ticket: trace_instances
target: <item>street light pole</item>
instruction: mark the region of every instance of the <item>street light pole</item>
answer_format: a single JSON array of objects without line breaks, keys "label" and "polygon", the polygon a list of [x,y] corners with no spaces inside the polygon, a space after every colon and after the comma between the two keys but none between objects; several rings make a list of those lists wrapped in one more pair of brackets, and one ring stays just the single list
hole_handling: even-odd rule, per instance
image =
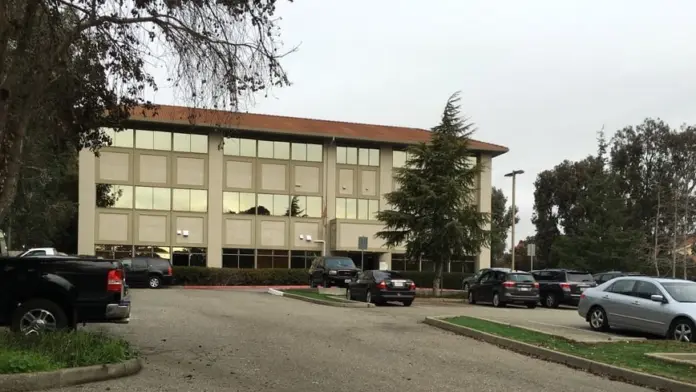
[{"label": "street light pole", "polygon": [[512,186],[511,209],[512,213],[511,230],[511,268],[514,272],[515,268],[515,235],[516,213],[516,203],[515,199],[516,195],[516,176],[524,173],[524,170],[513,170],[512,172],[505,174],[505,177],[512,177]]}]

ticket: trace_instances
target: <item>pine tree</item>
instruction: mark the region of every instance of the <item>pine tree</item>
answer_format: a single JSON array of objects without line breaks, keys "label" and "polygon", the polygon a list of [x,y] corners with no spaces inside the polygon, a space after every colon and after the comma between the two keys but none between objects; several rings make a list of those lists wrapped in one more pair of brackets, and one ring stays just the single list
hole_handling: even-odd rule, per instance
[{"label": "pine tree", "polygon": [[435,295],[440,295],[443,267],[450,261],[477,254],[482,246],[490,244],[489,231],[485,229],[490,219],[489,214],[480,212],[476,201],[477,180],[481,170],[468,159],[474,154],[468,148],[468,141],[474,130],[474,126],[460,117],[458,93],[448,99],[440,124],[432,129],[431,142],[412,146],[408,151],[408,160],[403,168],[395,169],[395,180],[400,183],[399,189],[384,196],[392,209],[380,211],[376,217],[386,226],[376,235],[385,240],[387,246],[392,247],[405,244],[408,257],[415,258],[422,257],[433,261],[437,267],[432,289]]}]

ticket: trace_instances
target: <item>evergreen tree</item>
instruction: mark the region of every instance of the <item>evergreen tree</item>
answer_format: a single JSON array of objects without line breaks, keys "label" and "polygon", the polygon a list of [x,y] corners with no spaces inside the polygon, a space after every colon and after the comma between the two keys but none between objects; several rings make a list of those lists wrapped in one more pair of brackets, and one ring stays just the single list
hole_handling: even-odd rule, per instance
[{"label": "evergreen tree", "polygon": [[468,148],[469,138],[474,131],[474,125],[461,119],[457,93],[448,100],[440,124],[432,129],[431,142],[418,144],[408,149],[409,157],[404,168],[395,169],[395,178],[400,184],[399,189],[384,196],[392,209],[380,211],[376,216],[386,227],[376,235],[384,240],[389,248],[405,243],[408,257],[415,258],[420,256],[434,262],[437,267],[432,289],[436,295],[440,294],[443,267],[450,261],[479,253],[481,247],[489,243],[489,231],[485,229],[490,219],[489,214],[480,212],[476,200],[477,179],[481,169],[467,158],[473,154]]}]

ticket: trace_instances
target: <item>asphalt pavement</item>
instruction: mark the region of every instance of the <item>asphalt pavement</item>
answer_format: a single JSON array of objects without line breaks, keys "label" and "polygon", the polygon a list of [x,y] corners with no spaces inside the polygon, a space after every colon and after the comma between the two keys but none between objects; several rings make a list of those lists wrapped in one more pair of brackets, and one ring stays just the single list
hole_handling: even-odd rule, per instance
[{"label": "asphalt pavement", "polygon": [[58,390],[62,392],[122,392],[179,391],[194,392],[243,391],[314,392],[337,391],[456,391],[505,392],[522,391],[642,392],[648,390],[594,376],[559,365],[530,358],[480,342],[439,330],[421,323],[422,317],[458,313],[457,307],[415,303],[411,308],[396,306],[361,309],[328,307],[251,291],[226,291],[163,289],[159,290],[133,290],[134,309],[131,324],[103,327],[128,339],[140,348],[145,359],[145,370],[133,377]]}]

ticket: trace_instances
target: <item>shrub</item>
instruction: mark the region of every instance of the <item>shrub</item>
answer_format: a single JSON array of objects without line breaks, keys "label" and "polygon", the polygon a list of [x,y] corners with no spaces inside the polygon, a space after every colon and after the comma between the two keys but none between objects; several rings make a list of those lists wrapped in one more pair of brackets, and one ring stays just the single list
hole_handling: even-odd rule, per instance
[{"label": "shrub", "polygon": [[[176,283],[185,285],[212,286],[225,286],[304,285],[308,285],[308,271],[303,269],[240,269],[197,267],[183,267],[175,266],[173,270]],[[432,286],[434,272],[425,272],[405,271],[401,274],[415,282],[418,287],[428,288]],[[471,274],[453,273],[443,273],[443,289],[461,289],[462,278]]]}]

